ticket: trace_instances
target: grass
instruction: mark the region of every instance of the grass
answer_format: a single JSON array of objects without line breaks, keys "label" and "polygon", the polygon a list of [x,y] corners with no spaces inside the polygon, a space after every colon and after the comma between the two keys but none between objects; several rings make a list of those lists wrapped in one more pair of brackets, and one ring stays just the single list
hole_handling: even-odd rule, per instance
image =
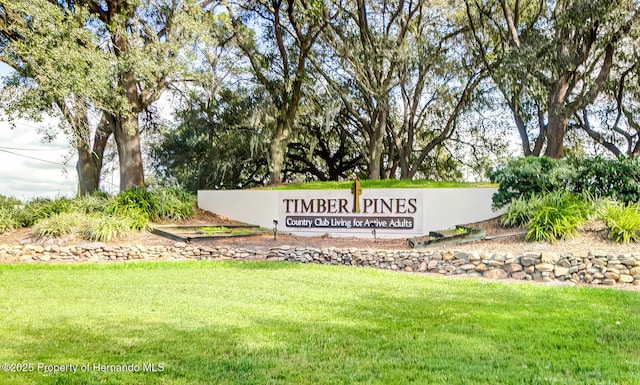
[{"label": "grass", "polygon": [[91,365],[162,365],[163,372],[139,372],[18,373],[0,372],[1,384],[541,384],[639,384],[640,360],[640,297],[638,293],[603,289],[506,284],[475,280],[452,280],[358,268],[261,262],[229,263],[204,262],[118,264],[52,265],[0,265],[0,362]]},{"label": "grass", "polygon": [[251,234],[252,230],[251,228],[230,228],[222,226],[206,226],[200,228],[200,231],[207,235],[219,235],[223,234],[238,235],[246,235]]},{"label": "grass", "polygon": [[[386,180],[360,180],[361,188],[492,188],[499,186],[496,184],[481,182],[463,182],[449,181],[443,182],[439,181],[417,180],[401,180],[390,179]],[[333,181],[323,182],[318,181],[299,184],[289,184],[266,188],[277,190],[305,190],[309,189],[328,190],[348,189],[352,187],[354,181]]]}]

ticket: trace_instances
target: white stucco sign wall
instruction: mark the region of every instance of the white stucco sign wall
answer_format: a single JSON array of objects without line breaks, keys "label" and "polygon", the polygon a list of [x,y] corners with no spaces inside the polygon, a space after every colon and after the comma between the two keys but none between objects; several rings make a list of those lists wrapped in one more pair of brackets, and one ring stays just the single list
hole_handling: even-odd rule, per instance
[{"label": "white stucco sign wall", "polygon": [[198,205],[202,209],[245,222],[271,228],[276,219],[279,231],[300,235],[328,235],[336,237],[372,237],[374,228],[378,237],[389,238],[403,238],[423,235],[431,231],[492,218],[500,214],[491,210],[491,196],[497,190],[492,188],[418,189],[365,189],[354,188],[342,190],[227,190],[223,191],[203,190],[198,192]]}]

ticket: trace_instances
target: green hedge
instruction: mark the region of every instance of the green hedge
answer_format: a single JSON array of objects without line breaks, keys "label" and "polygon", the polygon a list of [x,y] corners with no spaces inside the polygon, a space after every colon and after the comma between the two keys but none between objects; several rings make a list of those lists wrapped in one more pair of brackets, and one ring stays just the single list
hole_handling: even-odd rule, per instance
[{"label": "green hedge", "polygon": [[640,201],[640,162],[638,158],[608,159],[598,157],[581,160],[557,160],[544,157],[526,157],[510,161],[505,167],[492,171],[489,175],[491,182],[500,184],[498,191],[493,197],[493,206],[499,208],[508,204],[513,200],[519,198],[529,199],[535,194],[563,191],[578,193],[585,193],[595,197],[609,197],[622,202],[631,203]]}]

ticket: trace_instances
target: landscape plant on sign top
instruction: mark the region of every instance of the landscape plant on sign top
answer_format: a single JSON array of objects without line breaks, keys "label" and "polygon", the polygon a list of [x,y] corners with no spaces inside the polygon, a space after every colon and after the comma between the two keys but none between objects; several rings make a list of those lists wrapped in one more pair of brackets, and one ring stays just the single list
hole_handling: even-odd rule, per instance
[{"label": "landscape plant on sign top", "polygon": [[[361,187],[369,189],[378,188],[480,188],[497,187],[497,185],[492,183],[480,182],[440,181],[422,180],[396,179],[382,179],[380,180],[360,180]],[[353,184],[353,180],[347,180],[345,181],[320,181],[301,183],[298,184],[294,183],[270,187],[266,187],[267,189],[280,190],[336,190],[349,189]]]}]

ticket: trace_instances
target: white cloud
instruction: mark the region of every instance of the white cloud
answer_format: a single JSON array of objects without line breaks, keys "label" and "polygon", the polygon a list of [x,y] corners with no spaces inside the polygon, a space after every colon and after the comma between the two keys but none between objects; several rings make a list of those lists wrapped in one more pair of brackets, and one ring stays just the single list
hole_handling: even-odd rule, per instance
[{"label": "white cloud", "polygon": [[16,129],[11,129],[8,123],[3,119],[0,123],[0,195],[13,196],[22,200],[29,200],[39,197],[54,198],[58,196],[73,196],[76,192],[77,178],[75,172],[76,157],[66,160],[66,167],[64,163],[70,153],[67,139],[64,134],[60,134],[55,140],[49,143],[42,143],[40,135],[37,131],[37,123],[21,121],[16,122]]}]

